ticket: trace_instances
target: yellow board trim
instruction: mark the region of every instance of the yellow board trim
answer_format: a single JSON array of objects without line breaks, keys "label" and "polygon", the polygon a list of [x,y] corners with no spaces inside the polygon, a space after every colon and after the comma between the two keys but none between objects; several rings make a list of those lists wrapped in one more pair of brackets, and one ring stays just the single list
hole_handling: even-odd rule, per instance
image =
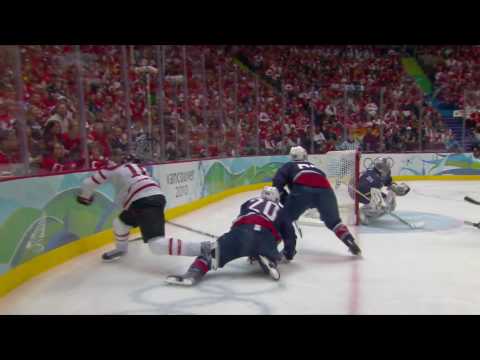
[{"label": "yellow board trim", "polygon": [[[109,229],[81,239],[65,245],[38,256],[29,261],[14,268],[0,276],[0,298],[6,294],[30,279],[77,256],[104,246],[114,240],[112,231]],[[244,192],[260,189],[267,185],[272,185],[268,182],[248,185],[246,185],[234,188],[215,194],[203,198],[175,208],[169,209],[165,211],[165,219],[170,220],[203,207],[233,195]],[[132,233],[139,234],[138,230]]]},{"label": "yellow board trim", "polygon": [[415,181],[419,180],[424,181],[432,181],[430,180],[439,181],[476,181],[480,180],[480,175],[429,175],[421,176],[408,175],[404,176],[393,176],[393,181]]},{"label": "yellow board trim", "polygon": [[[6,273],[0,276],[0,297],[1,297],[32,278],[75,257],[90,251],[94,250],[112,242],[113,238],[111,230],[106,230],[68,244],[38,256],[27,262],[14,268]],[[244,192],[256,190],[260,189],[264,186],[272,184],[269,182],[241,186],[217,193],[178,207],[166,210],[165,215],[166,219],[170,220],[208,205],[215,202],[222,200],[227,197]],[[451,181],[480,180],[480,175],[461,175],[423,176],[408,176],[393,176],[394,181],[415,181],[419,180],[424,181],[430,180]],[[138,230],[133,234],[139,234]]]}]

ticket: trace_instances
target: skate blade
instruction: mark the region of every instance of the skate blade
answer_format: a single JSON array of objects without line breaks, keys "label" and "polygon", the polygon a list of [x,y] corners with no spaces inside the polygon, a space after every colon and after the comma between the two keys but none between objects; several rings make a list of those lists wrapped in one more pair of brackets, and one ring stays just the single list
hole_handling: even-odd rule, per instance
[{"label": "skate blade", "polygon": [[117,257],[116,257],[108,259],[102,257],[102,262],[107,263],[112,263],[117,261],[121,259],[122,257],[123,256],[119,256]]},{"label": "skate blade", "polygon": [[194,281],[192,279],[184,278],[177,276],[168,276],[165,280],[166,283],[173,285],[187,286],[191,286],[194,285]]},{"label": "skate blade", "polygon": [[280,272],[276,269],[272,269],[272,267],[269,271],[269,273],[273,280],[278,281],[280,278]]},{"label": "skate blade", "polygon": [[259,256],[259,258],[262,263],[268,270],[268,272],[270,276],[273,280],[278,281],[280,278],[280,274],[279,270],[275,267],[270,266],[270,262],[267,258],[263,256]]}]

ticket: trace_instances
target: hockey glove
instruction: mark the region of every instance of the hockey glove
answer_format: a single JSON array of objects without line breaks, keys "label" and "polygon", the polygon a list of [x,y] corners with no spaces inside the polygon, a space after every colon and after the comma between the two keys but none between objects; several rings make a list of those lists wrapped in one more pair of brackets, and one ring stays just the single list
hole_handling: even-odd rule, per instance
[{"label": "hockey glove", "polygon": [[76,198],[77,202],[83,205],[84,205],[88,206],[92,204],[93,200],[93,195],[90,199],[82,197],[83,196],[78,195]]},{"label": "hockey glove", "polygon": [[281,263],[282,262],[285,260],[289,261],[293,260],[293,259],[296,254],[297,253],[295,249],[291,250],[289,250],[283,249],[281,253],[282,255]]},{"label": "hockey glove", "polygon": [[285,205],[288,197],[288,193],[286,191],[282,191],[280,197],[280,203],[283,205]]},{"label": "hockey glove", "polygon": [[391,186],[391,188],[394,193],[399,196],[403,196],[407,194],[410,190],[409,186],[407,184],[403,183],[398,184],[394,183]]}]

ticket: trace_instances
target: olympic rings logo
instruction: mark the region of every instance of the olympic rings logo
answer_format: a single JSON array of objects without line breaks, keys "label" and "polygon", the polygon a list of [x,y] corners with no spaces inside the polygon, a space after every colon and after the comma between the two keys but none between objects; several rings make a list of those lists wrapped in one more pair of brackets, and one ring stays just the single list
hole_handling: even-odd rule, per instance
[{"label": "olympic rings logo", "polygon": [[374,165],[377,160],[381,158],[385,158],[386,159],[390,169],[392,169],[395,163],[392,157],[382,157],[370,158],[368,157],[363,160],[363,166],[366,170],[370,170],[374,168]]}]

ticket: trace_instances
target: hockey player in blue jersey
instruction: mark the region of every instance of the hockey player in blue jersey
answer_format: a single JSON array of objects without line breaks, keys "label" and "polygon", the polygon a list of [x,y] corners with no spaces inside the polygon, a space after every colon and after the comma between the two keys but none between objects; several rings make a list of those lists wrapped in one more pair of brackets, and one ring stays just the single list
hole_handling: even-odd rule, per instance
[{"label": "hockey player in blue jersey", "polygon": [[[373,168],[366,171],[362,174],[359,180],[359,191],[362,195],[359,196],[359,200],[363,205],[360,209],[360,220],[362,224],[367,225],[373,220],[378,218],[395,210],[396,206],[396,195],[403,196],[407,194],[410,190],[409,186],[404,183],[397,184],[392,181],[391,172],[387,159],[383,158],[376,158]],[[387,192],[382,192],[383,187],[387,187]]]},{"label": "hockey player in blue jersey", "polygon": [[[294,231],[291,223],[286,223],[277,216],[281,208],[279,202],[280,196],[276,188],[267,186],[262,191],[260,197],[252,198],[241,205],[240,214],[234,221],[229,232],[225,233],[214,242],[203,242],[201,251],[184,275],[171,275],[167,277],[167,283],[190,286],[196,284],[208,271],[217,269],[238,258],[247,257],[257,260],[264,272],[268,274],[276,281],[281,277],[276,264],[283,259],[291,260],[295,253],[295,238],[289,237]],[[280,241],[285,242],[282,252],[277,251],[277,246]]]},{"label": "hockey player in blue jersey", "polygon": [[[301,146],[291,147],[290,153],[291,161],[283,165],[277,172],[273,179],[273,185],[277,188],[281,195],[281,201],[285,207],[280,212],[280,217],[286,222],[294,223],[307,209],[315,208],[319,211],[321,219],[325,224],[349,249],[352,254],[357,255],[361,255],[361,250],[346,225],[343,224],[339,214],[338,204],[336,196],[324,172],[317,168],[311,163],[307,161],[307,151]],[[294,238],[295,234],[290,234],[289,238]],[[284,189],[287,185],[290,193]]]}]

